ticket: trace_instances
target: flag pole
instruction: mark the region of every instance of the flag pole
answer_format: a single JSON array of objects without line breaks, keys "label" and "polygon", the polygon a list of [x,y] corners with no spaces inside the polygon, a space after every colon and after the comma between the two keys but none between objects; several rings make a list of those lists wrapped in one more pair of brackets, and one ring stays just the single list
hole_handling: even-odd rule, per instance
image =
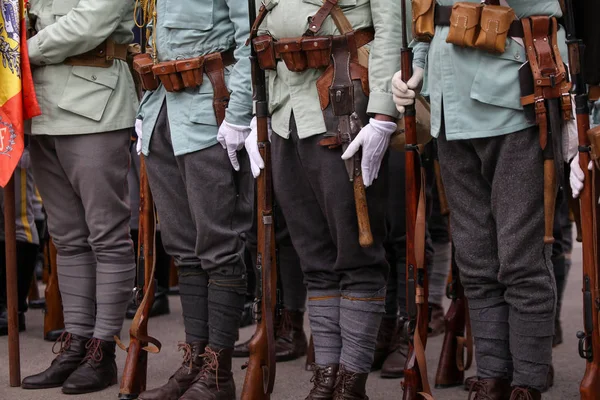
[{"label": "flag pole", "polygon": [[6,277],[6,283],[8,326],[8,343],[9,365],[10,387],[18,387],[21,383],[20,356],[19,345],[18,300],[17,267],[16,236],[15,191],[14,173],[9,182],[4,188],[4,211],[5,233]]}]

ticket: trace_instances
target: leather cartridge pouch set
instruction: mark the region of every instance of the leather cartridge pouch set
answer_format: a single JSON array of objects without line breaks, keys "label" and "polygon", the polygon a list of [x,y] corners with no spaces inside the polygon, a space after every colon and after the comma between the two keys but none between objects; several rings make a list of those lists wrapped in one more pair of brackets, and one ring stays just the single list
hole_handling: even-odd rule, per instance
[{"label": "leather cartridge pouch set", "polygon": [[449,26],[449,31],[446,42],[463,47],[477,48],[492,53],[501,53],[505,52],[506,38],[511,37],[523,37],[523,32],[520,22],[516,19],[516,15],[512,8],[499,5],[499,0],[490,0],[483,3],[459,2],[451,6],[439,6],[435,4],[435,0],[413,0],[413,25],[415,39],[422,41],[430,41],[434,34],[435,26]]},{"label": "leather cartridge pouch set", "polygon": [[168,92],[178,92],[187,89],[195,89],[202,85],[204,73],[208,76],[213,88],[213,105],[219,126],[224,119],[230,95],[225,82],[225,67],[236,63],[232,49],[221,53],[212,53],[202,56],[186,59],[154,63],[151,55],[147,53],[141,54],[135,57],[133,66],[145,90],[157,90],[160,81]]},{"label": "leather cartridge pouch set", "polygon": [[85,53],[67,58],[64,62],[64,64],[75,66],[88,66],[93,67],[108,68],[112,66],[115,59],[126,61],[128,56],[129,44],[119,44],[110,39],[108,39],[94,49]]}]

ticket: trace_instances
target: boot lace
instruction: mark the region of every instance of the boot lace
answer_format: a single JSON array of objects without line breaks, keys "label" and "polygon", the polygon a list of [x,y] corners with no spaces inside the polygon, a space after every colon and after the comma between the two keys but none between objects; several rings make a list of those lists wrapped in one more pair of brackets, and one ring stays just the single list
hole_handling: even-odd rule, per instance
[{"label": "boot lace", "polygon": [[82,361],[82,363],[89,361],[93,361],[97,363],[101,362],[103,358],[103,352],[101,347],[102,341],[96,338],[92,338],[86,343],[85,347],[87,351],[86,355]]},{"label": "boot lace", "polygon": [[359,373],[350,372],[346,370],[341,372],[340,372],[337,378],[336,386],[339,390],[336,389],[334,400],[344,400],[344,394],[348,391],[347,387],[352,385],[353,381]]},{"label": "boot lace", "polygon": [[469,391],[468,400],[493,400],[490,394],[489,396],[487,382],[478,380],[472,383]]},{"label": "boot lace", "polygon": [[519,387],[515,387],[511,395],[510,400],[534,400],[533,396],[530,391],[526,388]]},{"label": "boot lace", "polygon": [[217,391],[220,391],[219,386],[218,372],[219,370],[219,353],[213,350],[206,346],[204,353],[200,356],[204,358],[204,363],[202,369],[199,375],[199,379],[204,380],[209,380],[211,375],[214,374],[215,378],[216,387]]},{"label": "boot lace", "polygon": [[191,345],[187,343],[181,342],[179,343],[178,344],[178,351],[184,351],[183,362],[182,364],[188,369],[188,374],[192,373],[193,363],[193,350]]},{"label": "boot lace", "polygon": [[[69,349],[71,345],[72,335],[66,331],[63,331],[63,332],[55,342],[52,347],[52,350],[53,354],[59,355],[63,353]],[[60,343],[60,347],[57,352],[55,349],[58,343],[59,345]]]}]

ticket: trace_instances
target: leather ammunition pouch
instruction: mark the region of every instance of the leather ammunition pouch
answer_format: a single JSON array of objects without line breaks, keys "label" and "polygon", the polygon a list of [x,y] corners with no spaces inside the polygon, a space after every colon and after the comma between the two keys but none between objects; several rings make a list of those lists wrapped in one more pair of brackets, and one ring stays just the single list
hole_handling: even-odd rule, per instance
[{"label": "leather ammunition pouch", "polygon": [[592,161],[594,161],[595,166],[600,169],[600,126],[588,130],[587,135],[589,139],[590,143],[590,157]]},{"label": "leather ammunition pouch", "polygon": [[412,14],[413,36],[417,41],[426,42],[430,42],[434,35],[435,29],[435,21],[434,17],[436,8],[436,4],[435,0],[412,0]]},{"label": "leather ammunition pouch", "polygon": [[136,55],[133,59],[133,69],[135,73],[134,76],[140,83],[143,89],[147,91],[152,91],[157,89],[159,85],[159,81],[154,74],[152,70],[154,63],[152,56],[148,53],[141,53],[143,54]]},{"label": "leather ammunition pouch", "polygon": [[548,111],[546,100],[560,99],[561,118],[564,122],[573,118],[570,92],[571,84],[568,80],[567,70],[558,49],[558,41],[557,36],[558,26],[556,18],[544,16],[535,16],[522,19],[524,37],[529,69],[522,68],[520,74],[521,90],[522,94],[521,101],[526,115],[530,120],[534,118],[540,129],[540,143],[543,150],[547,145],[548,122]]},{"label": "leather ammunition pouch", "polygon": [[464,2],[460,2],[450,6],[435,6],[435,26],[450,26],[446,42],[463,47],[472,47],[493,53],[504,53],[507,36],[522,38],[524,35],[521,21],[515,19],[516,15],[510,7]]},{"label": "leather ammunition pouch", "polygon": [[[276,40],[269,35],[262,35],[253,39],[252,41],[261,69],[268,70],[273,70],[277,68],[277,61],[283,61],[289,70],[295,72],[302,72],[308,69],[318,69],[328,67],[331,62],[332,47],[335,40],[340,40],[345,35],[335,36],[304,36],[296,38],[287,38]],[[373,40],[375,32],[371,29],[364,29],[353,33],[356,48],[360,48]]]},{"label": "leather ammunition pouch", "polygon": [[115,43],[112,39],[108,39],[94,49],[85,53],[67,58],[64,62],[64,64],[75,66],[86,66],[93,67],[108,68],[112,66],[115,59],[127,61],[129,44],[121,44]]}]

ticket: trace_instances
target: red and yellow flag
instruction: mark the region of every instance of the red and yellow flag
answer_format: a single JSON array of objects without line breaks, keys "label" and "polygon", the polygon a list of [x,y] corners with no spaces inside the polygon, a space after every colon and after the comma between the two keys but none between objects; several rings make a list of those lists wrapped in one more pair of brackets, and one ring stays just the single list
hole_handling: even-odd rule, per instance
[{"label": "red and yellow flag", "polygon": [[24,120],[29,119],[41,113],[35,94],[27,49],[26,6],[27,0],[0,0],[0,133],[0,186],[3,187],[7,184],[15,169],[23,152],[24,146]]}]

